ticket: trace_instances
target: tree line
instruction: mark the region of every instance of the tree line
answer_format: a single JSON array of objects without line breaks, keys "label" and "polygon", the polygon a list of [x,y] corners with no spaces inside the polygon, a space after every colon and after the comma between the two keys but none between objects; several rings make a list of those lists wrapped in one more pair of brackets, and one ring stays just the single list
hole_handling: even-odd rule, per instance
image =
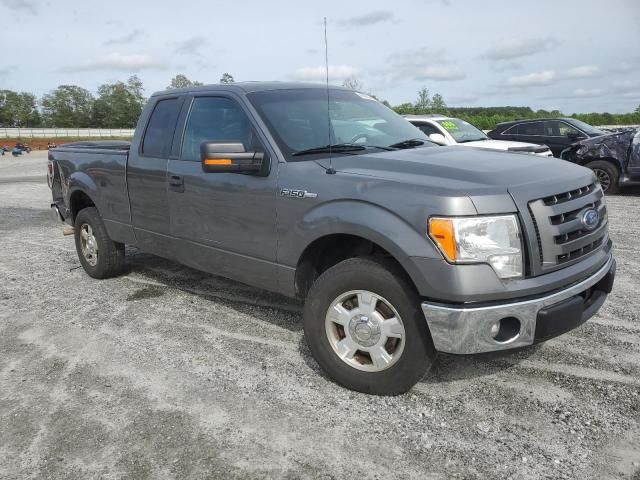
[{"label": "tree line", "polygon": [[[26,127],[77,128],[134,128],[146,101],[143,84],[137,76],[133,75],[125,81],[120,81],[100,85],[95,96],[88,90],[76,85],[61,85],[39,99],[32,93],[0,89],[0,127]],[[172,79],[167,89],[202,85],[202,83],[189,80],[186,76],[179,74]],[[225,72],[220,79],[220,83],[234,83],[233,76]]]},{"label": "tree line", "polygon": [[[99,85],[96,96],[85,88],[74,85],[61,85],[39,99],[32,93],[0,90],[0,127],[106,128],[134,128],[145,102],[143,82],[134,74],[126,80]],[[385,100],[380,101],[400,114],[440,114],[461,118],[481,129],[493,129],[497,123],[513,120],[566,116],[560,111],[533,110],[529,107],[448,107],[442,95],[436,93],[431,95],[428,89],[423,87],[418,91],[416,101],[393,106]],[[579,113],[570,116],[593,125],[640,124],[640,104],[634,112],[621,114],[601,113]],[[179,74],[171,79],[167,89],[204,85]],[[357,78],[348,78],[342,83],[345,87],[361,91],[365,90],[364,86]],[[234,83],[234,77],[225,72],[220,79],[220,83]]]},{"label": "tree line", "polygon": [[498,123],[515,120],[527,119],[571,117],[585,122],[592,125],[635,125],[640,124],[640,105],[631,113],[614,114],[610,113],[577,113],[570,115],[566,115],[557,110],[550,111],[541,109],[535,110],[529,107],[516,107],[512,106],[498,107],[448,107],[442,96],[436,93],[430,98],[429,91],[423,87],[418,93],[417,99],[412,103],[404,103],[390,108],[402,115],[409,114],[440,114],[463,119],[480,129],[487,130],[493,129]]}]

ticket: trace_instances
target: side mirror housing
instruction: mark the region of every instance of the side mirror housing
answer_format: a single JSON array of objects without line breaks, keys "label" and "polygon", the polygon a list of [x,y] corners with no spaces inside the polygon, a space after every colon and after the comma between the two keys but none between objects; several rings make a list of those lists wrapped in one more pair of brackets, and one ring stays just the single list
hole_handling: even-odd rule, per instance
[{"label": "side mirror housing", "polygon": [[448,145],[448,143],[446,139],[443,134],[437,133],[433,133],[429,135],[430,140],[440,145]]},{"label": "side mirror housing", "polygon": [[264,154],[260,152],[247,152],[242,143],[222,142],[203,142],[200,146],[201,159],[203,171],[210,173],[220,173],[224,172],[241,173],[251,172],[256,173],[261,171],[263,167]]}]

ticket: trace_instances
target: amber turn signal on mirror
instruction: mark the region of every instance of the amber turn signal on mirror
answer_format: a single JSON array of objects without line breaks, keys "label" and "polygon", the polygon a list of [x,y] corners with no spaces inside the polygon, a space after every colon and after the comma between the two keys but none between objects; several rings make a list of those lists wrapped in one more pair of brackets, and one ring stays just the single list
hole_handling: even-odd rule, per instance
[{"label": "amber turn signal on mirror", "polygon": [[204,164],[207,165],[232,165],[232,160],[227,158],[223,158],[225,159],[204,159]]}]

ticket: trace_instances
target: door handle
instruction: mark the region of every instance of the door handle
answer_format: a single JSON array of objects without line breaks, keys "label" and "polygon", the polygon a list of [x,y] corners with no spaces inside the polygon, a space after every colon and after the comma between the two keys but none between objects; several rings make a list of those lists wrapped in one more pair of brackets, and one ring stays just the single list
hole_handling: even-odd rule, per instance
[{"label": "door handle", "polygon": [[169,181],[169,185],[179,187],[184,185],[184,180],[182,176],[176,175],[171,175]]},{"label": "door handle", "polygon": [[183,177],[179,175],[170,175],[169,180],[169,185],[171,189],[179,193],[181,193],[185,190]]}]

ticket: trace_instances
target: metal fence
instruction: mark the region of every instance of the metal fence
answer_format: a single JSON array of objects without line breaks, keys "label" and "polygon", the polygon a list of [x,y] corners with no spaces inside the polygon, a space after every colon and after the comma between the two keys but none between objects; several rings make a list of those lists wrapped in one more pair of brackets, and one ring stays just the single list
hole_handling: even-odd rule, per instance
[{"label": "metal fence", "polygon": [[6,128],[0,127],[0,138],[49,138],[72,137],[81,137],[85,138],[92,137],[132,137],[134,133],[134,129],[106,129],[84,128],[70,128],[66,129],[62,128]]}]

